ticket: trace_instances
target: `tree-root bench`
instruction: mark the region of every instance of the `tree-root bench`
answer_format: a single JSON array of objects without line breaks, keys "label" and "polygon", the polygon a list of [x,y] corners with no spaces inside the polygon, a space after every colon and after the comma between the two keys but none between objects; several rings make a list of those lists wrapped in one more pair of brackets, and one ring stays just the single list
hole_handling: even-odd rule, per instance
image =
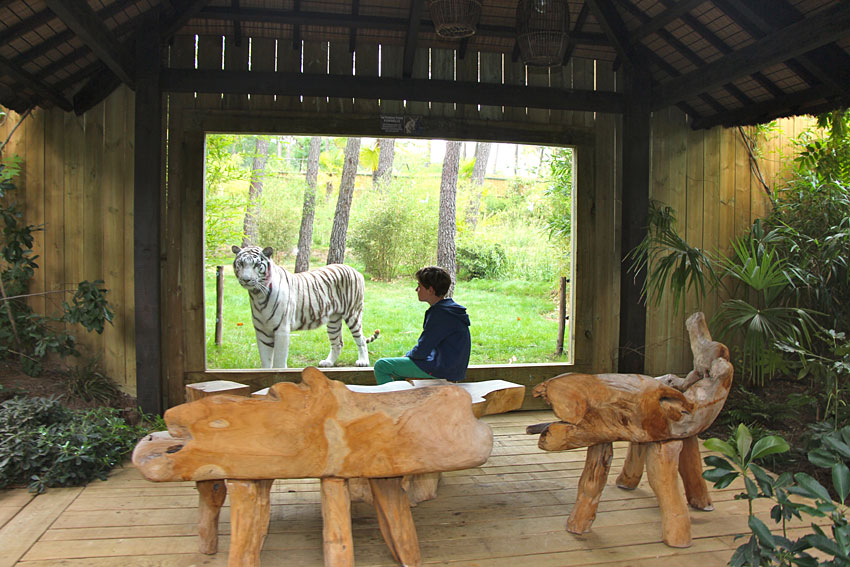
[{"label": "tree-root bench", "polygon": [[663,542],[672,547],[688,547],[691,543],[690,516],[678,485],[677,473],[682,479],[687,501],[694,509],[713,510],[705,481],[702,477],[698,435],[711,425],[725,403],[733,378],[733,368],[729,361],[729,351],[725,345],[712,341],[702,312],[689,316],[686,324],[694,359],[694,368],[685,379],[671,374],[656,378],[637,374],[566,374],[554,377],[534,387],[534,396],[544,398],[561,421],[527,427],[527,433],[540,435],[538,444],[541,449],[553,451],[587,447],[586,461],[579,481],[577,499],[567,523],[567,531],[580,534],[590,530],[608,475],[613,454],[612,441],[630,441],[629,449],[616,485],[626,489],[636,489],[646,465],[648,481],[657,498],[661,514]]},{"label": "tree-root bench", "polygon": [[[435,495],[440,472],[477,467],[485,462],[493,449],[492,429],[477,417],[519,409],[524,398],[525,386],[501,381],[456,384],[435,380],[396,382],[381,386],[350,386],[329,379],[316,368],[305,368],[300,384],[283,382],[249,396],[243,384],[219,381],[189,385],[187,391],[188,402],[170,409],[164,414],[168,430],[143,437],[133,452],[133,464],[151,481],[196,481],[199,494],[199,532],[201,553],[216,553],[218,537],[218,517],[226,495],[230,493],[231,533],[228,567],[256,566],[270,519],[270,490],[274,479],[320,478],[324,560],[325,566],[354,566],[349,483],[358,487],[359,497],[374,504],[381,533],[395,560],[402,565],[421,565],[421,556],[410,505]],[[234,390],[244,395],[221,394]]]}]

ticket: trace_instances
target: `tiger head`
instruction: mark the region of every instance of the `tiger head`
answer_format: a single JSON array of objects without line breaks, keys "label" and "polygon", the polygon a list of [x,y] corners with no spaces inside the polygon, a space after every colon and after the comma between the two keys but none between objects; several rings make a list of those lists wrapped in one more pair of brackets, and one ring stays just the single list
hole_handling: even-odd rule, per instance
[{"label": "tiger head", "polygon": [[249,291],[258,291],[267,289],[267,283],[271,276],[273,263],[272,258],[274,252],[272,247],[260,248],[256,246],[247,246],[243,248],[233,245],[232,250],[236,255],[233,265],[234,272],[241,286]]}]

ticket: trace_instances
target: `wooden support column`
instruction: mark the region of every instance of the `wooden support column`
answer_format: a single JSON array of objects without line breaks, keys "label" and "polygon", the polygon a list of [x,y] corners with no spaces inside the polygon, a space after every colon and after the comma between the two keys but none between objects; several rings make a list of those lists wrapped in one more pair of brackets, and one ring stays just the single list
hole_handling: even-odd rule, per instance
[{"label": "wooden support column", "polygon": [[644,353],[646,330],[646,309],[640,300],[640,293],[645,274],[636,275],[628,270],[631,261],[627,259],[628,254],[639,244],[646,234],[649,197],[650,155],[651,134],[650,127],[650,102],[651,92],[650,73],[640,67],[628,65],[625,71],[625,108],[623,116],[623,163],[621,259],[620,281],[621,285],[618,369],[619,373],[644,373]]},{"label": "wooden support column", "polygon": [[149,413],[163,412],[160,301],[160,220],[162,124],[162,97],[159,82],[161,55],[158,30],[152,27],[138,35],[139,39],[136,43],[136,78],[134,166],[134,239],[135,329],[137,388],[137,398],[142,410]]}]

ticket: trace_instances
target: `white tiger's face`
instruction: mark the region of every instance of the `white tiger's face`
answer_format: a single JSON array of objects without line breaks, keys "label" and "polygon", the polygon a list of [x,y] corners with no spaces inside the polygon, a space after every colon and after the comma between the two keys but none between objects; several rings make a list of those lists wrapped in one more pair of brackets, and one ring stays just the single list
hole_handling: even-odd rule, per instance
[{"label": "white tiger's face", "polygon": [[270,246],[264,249],[254,246],[248,246],[242,249],[235,245],[231,248],[236,255],[233,265],[234,272],[240,285],[249,291],[266,290],[272,269],[272,260],[273,250]]}]

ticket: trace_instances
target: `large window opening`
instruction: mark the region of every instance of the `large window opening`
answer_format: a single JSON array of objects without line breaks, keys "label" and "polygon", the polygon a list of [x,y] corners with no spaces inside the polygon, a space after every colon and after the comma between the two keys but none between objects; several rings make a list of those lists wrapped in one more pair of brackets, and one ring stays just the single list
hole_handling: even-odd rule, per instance
[{"label": "large window opening", "polygon": [[[454,215],[456,272],[454,299],[467,308],[472,324],[471,365],[554,363],[572,363],[572,332],[573,204],[576,157],[572,148],[464,141],[218,134],[207,134],[205,157],[205,261],[206,357],[208,369],[261,368],[247,291],[240,286],[233,272],[234,246],[253,245],[273,248],[273,262],[290,272],[327,265],[329,257],[356,268],[365,278],[364,336],[379,328],[379,338],[368,345],[370,364],[382,356],[403,356],[417,341],[427,303],[418,302],[414,274],[419,267],[438,263],[438,248],[449,237],[439,234],[440,215]],[[315,366],[329,354],[328,336],[325,327],[291,332],[287,367]],[[353,367],[358,355],[349,330],[342,327],[344,345],[336,366]],[[346,194],[350,194],[344,250],[340,251],[331,235],[344,223]]]}]

